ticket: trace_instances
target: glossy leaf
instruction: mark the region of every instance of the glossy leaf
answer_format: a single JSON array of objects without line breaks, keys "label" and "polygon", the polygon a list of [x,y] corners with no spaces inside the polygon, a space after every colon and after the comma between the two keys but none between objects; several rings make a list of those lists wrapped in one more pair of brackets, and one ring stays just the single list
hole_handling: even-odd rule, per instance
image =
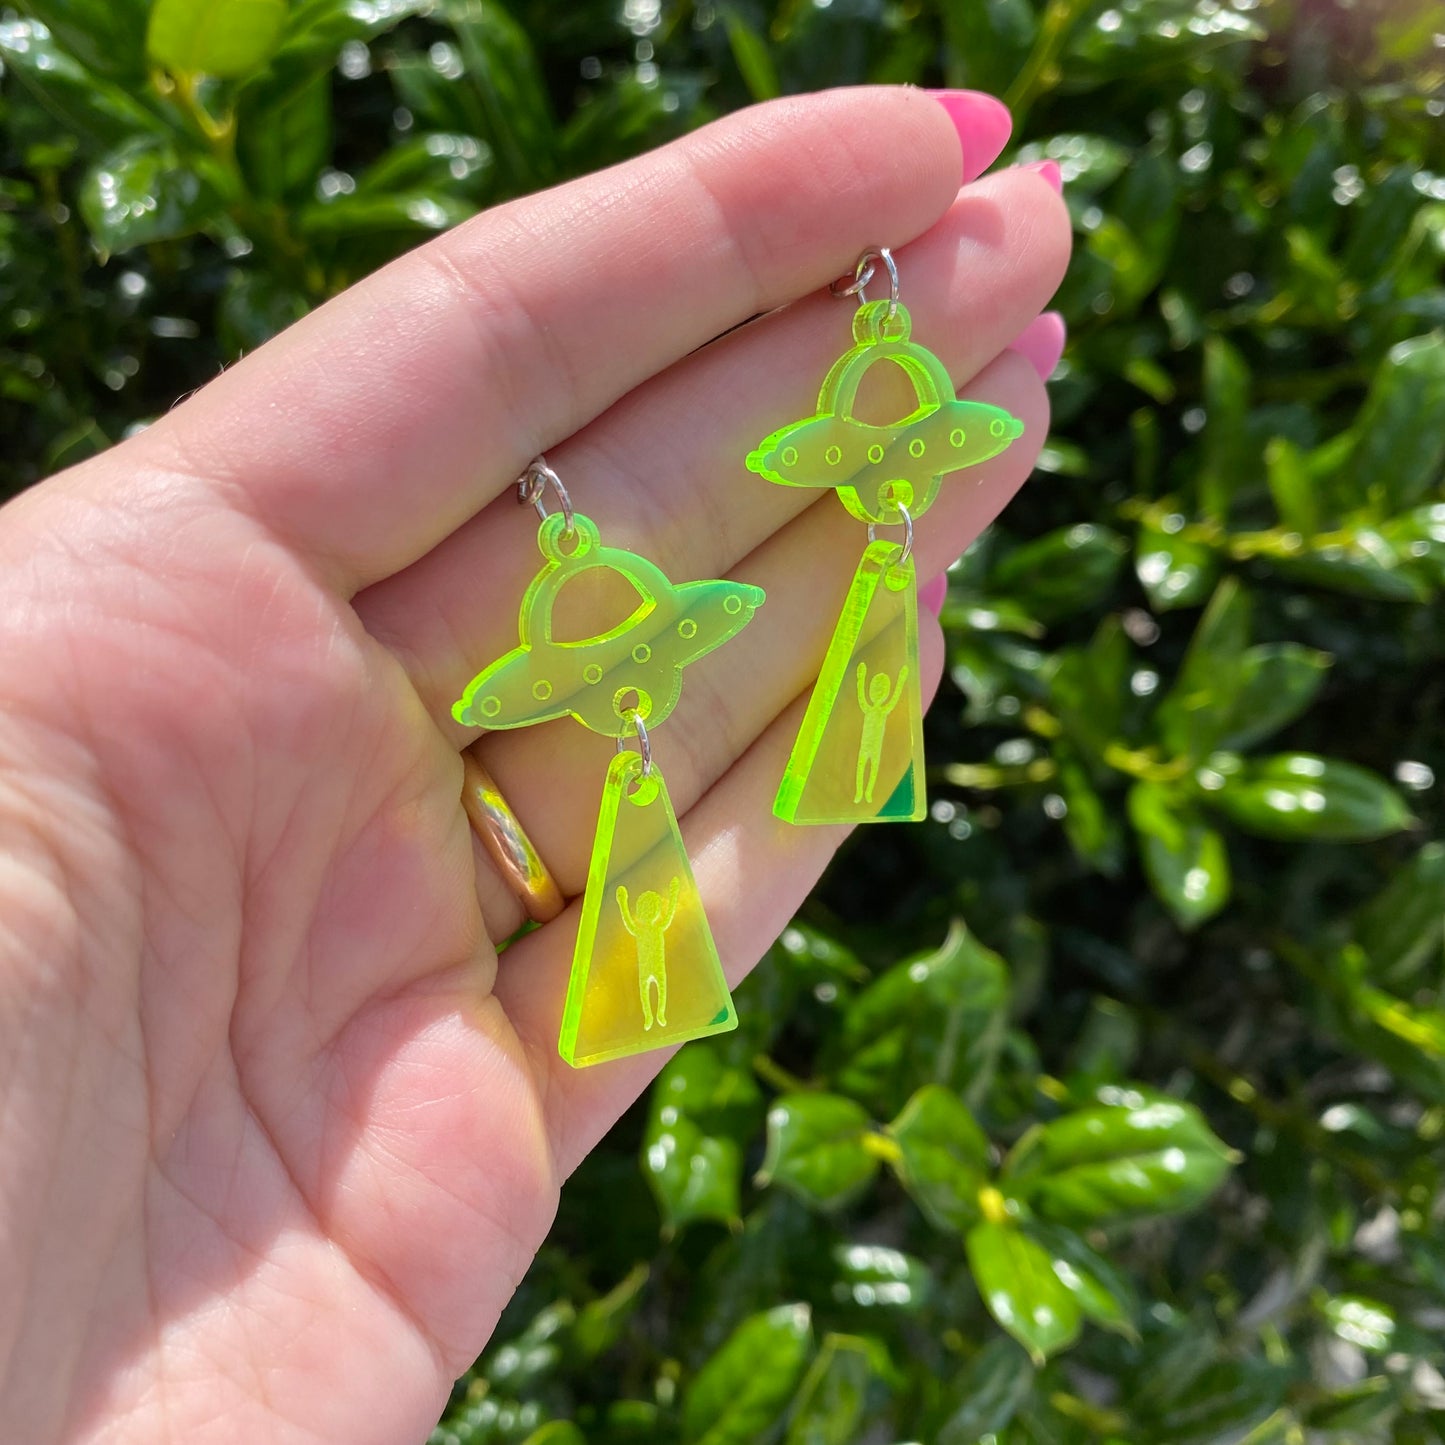
[{"label": "glossy leaf", "polygon": [[1440,486],[1445,459],[1445,431],[1438,422],[1445,409],[1445,337],[1435,334],[1415,337],[1392,348],[1376,372],[1356,425],[1358,443],[1352,466],[1358,493],[1371,496],[1386,515],[1404,510]]},{"label": "glossy leaf", "polygon": [[1177,678],[1158,708],[1155,725],[1166,749],[1172,754],[1197,759],[1216,747],[1233,719],[1244,682],[1244,659],[1249,640],[1252,607],[1248,595],[1235,579],[1229,578],[1219,585],[1195,630]]},{"label": "glossy leaf", "polygon": [[144,41],[148,7],[147,0],[27,0],[22,9],[45,25],[56,43],[83,66],[101,76],[134,79],[143,74],[145,67]]},{"label": "glossy leaf", "polygon": [[1010,1221],[998,1222],[983,1220],[969,1229],[965,1243],[970,1270],[983,1301],[998,1323],[1025,1348],[1036,1366],[1077,1339],[1082,1323],[1082,1312],[1077,1298],[1058,1276],[1047,1251]]},{"label": "glossy leaf", "polygon": [[740,11],[732,6],[726,6],[722,12],[729,45],[735,62],[754,101],[761,101],[774,98],[781,94],[781,85],[767,41],[754,30]]},{"label": "glossy leaf", "polygon": [[894,966],[855,998],[846,1011],[838,1044],[841,1057],[835,1085],[885,1116],[895,1114],[918,1086],[934,1081],[964,1095],[986,1083],[1001,1039],[1007,1004],[1007,974],[1002,960],[955,921],[940,949]]},{"label": "glossy leaf", "polygon": [[455,32],[462,61],[484,117],[483,137],[491,146],[501,173],[513,192],[532,189],[553,180],[557,142],[551,112],[533,44],[526,31],[495,0],[442,0],[440,9]]},{"label": "glossy leaf", "polygon": [[329,200],[308,205],[298,214],[297,223],[303,234],[314,240],[351,237],[363,233],[431,233],[447,229],[474,214],[477,207],[468,202],[429,191],[413,191],[387,194],[356,193],[339,195]]},{"label": "glossy leaf", "polygon": [[969,1109],[955,1094],[938,1085],[928,1085],[918,1091],[888,1129],[900,1149],[896,1168],[901,1182],[926,1216],[938,1228],[963,1231],[979,1216],[978,1192],[988,1181],[990,1165],[988,1143]]},{"label": "glossy leaf", "polygon": [[1004,1163],[1004,1187],[1025,1201],[1044,1219],[1078,1225],[1177,1213],[1203,1202],[1223,1181],[1235,1156],[1213,1133],[1196,1107],[1164,1096],[1149,1097],[1133,1091],[1120,1102],[1083,1108],[1035,1128],[1021,1140]]},{"label": "glossy leaf", "polygon": [[670,1230],[694,1220],[711,1219],[729,1223],[739,1219],[742,1166],[741,1144],[762,1117],[762,1095],[750,1071],[727,1060],[720,1048],[704,1045],[683,1050],[671,1058],[651,1090],[649,1117],[642,1148],[642,1166],[661,1209],[665,1226]]},{"label": "glossy leaf", "polygon": [[835,1271],[831,1291],[833,1302],[871,1312],[897,1311],[910,1314],[918,1314],[929,1301],[934,1286],[929,1268],[920,1260],[888,1246],[858,1243],[837,1246],[830,1252]]},{"label": "glossy leaf", "polygon": [[870,1354],[865,1342],[847,1336],[827,1334],[798,1391],[785,1437],[785,1445],[853,1445],[863,1418],[871,1369]]},{"label": "glossy leaf", "polygon": [[62,47],[43,24],[31,19],[0,19],[0,58],[17,82],[36,96],[40,103],[66,127],[104,146],[112,146],[131,133],[161,133],[160,121],[123,89],[88,71],[70,52]]},{"label": "glossy leaf", "polygon": [[1405,991],[1424,976],[1438,977],[1445,959],[1445,843],[1432,843],[1419,850],[1391,878],[1384,888],[1354,915],[1353,937],[1367,958],[1372,979],[1395,991]]},{"label": "glossy leaf", "polygon": [[1198,605],[1210,595],[1220,574],[1220,558],[1217,550],[1197,541],[1190,540],[1181,535],[1145,527],[1138,534],[1135,566],[1138,577],[1155,609],[1161,611]]},{"label": "glossy leaf", "polygon": [[1334,841],[1359,841],[1385,836],[1409,826],[1413,817],[1397,792],[1377,775],[1352,764],[1311,755],[1290,753],[1227,765],[1222,761],[1208,772],[1208,789],[1203,796],[1210,806],[1247,831],[1268,838]]},{"label": "glossy leaf", "polygon": [[218,216],[222,202],[204,171],[182,165],[175,151],[169,145],[143,137],[128,143],[102,160],[84,177],[79,196],[80,210],[97,250],[106,255],[126,252],[138,246],[188,235],[204,227]]},{"label": "glossy leaf", "polygon": [[1208,825],[1189,796],[1158,783],[1138,782],[1129,790],[1128,814],[1139,839],[1141,857],[1151,887],[1183,929],[1193,929],[1214,915],[1227,903],[1232,887],[1227,849],[1221,835]]},{"label": "glossy leaf", "polygon": [[947,1399],[954,1404],[937,1434],[937,1445],[979,1445],[979,1441],[1004,1430],[1034,1391],[1035,1372],[1028,1354],[1007,1337],[998,1337],[983,1345],[959,1377],[947,1387]]},{"label": "glossy leaf", "polygon": [[868,1141],[872,1123],[866,1111],[851,1099],[831,1094],[793,1094],[780,1097],[769,1110],[767,1150],[757,1181],[760,1186],[777,1185],[821,1209],[839,1209],[864,1189],[878,1170],[878,1157]]},{"label": "glossy leaf", "polygon": [[698,1373],[684,1395],[682,1413],[684,1436],[690,1445],[751,1445],[769,1432],[782,1417],[807,1367],[812,1351],[811,1313],[805,1304],[785,1304],[743,1321]]},{"label": "glossy leaf", "polygon": [[[1203,400],[1205,417],[1204,450],[1199,481],[1200,502],[1205,516],[1212,520],[1225,520],[1237,488],[1247,475],[1249,454],[1246,427],[1251,378],[1248,367],[1238,350],[1221,336],[1211,336],[1205,339],[1203,350]],[[1200,582],[1195,589],[1200,599],[1207,591],[1207,583]]]},{"label": "glossy leaf", "polygon": [[203,74],[223,78],[240,77],[260,68],[279,45],[286,19],[287,0],[209,0],[203,5],[191,0],[152,0],[146,37],[146,50],[151,61],[179,75]]},{"label": "glossy leaf", "polygon": [[1022,602],[1036,616],[1048,621],[1096,605],[1112,589],[1128,549],[1125,540],[1108,528],[1086,524],[1057,530],[1015,549],[993,570],[992,583],[997,590]]},{"label": "glossy leaf", "polygon": [[1306,712],[1314,702],[1333,662],[1331,655],[1294,643],[1276,643],[1251,647],[1242,655],[1238,692],[1217,744],[1221,748],[1243,750],[1270,736]]},{"label": "glossy leaf", "polygon": [[1031,1239],[1045,1251],[1059,1280],[1072,1295],[1085,1318],[1107,1329],[1137,1341],[1136,1321],[1138,1307],[1132,1286],[1119,1270],[1071,1228],[1032,1220],[1023,1227]]}]

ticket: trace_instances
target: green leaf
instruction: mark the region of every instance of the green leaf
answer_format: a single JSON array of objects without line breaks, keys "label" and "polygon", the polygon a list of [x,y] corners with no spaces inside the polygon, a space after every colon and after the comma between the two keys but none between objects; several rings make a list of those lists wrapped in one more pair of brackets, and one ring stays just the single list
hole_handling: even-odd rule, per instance
[{"label": "green leaf", "polygon": [[1273,734],[1303,714],[1315,699],[1333,661],[1330,655],[1292,642],[1252,646],[1241,657],[1240,684],[1232,711],[1217,744],[1223,749],[1242,750]]},{"label": "green leaf", "polygon": [[242,110],[237,123],[237,155],[247,181],[257,195],[273,200],[287,196],[309,194],[315,185],[317,174],[330,156],[332,137],[332,95],[329,75],[324,73],[266,104],[258,91],[251,92],[251,102]]},{"label": "green leaf", "polygon": [[286,20],[287,0],[208,0],[202,5],[193,0],[153,0],[146,37],[146,49],[150,60],[178,75],[206,74],[220,78],[237,78],[259,69],[279,46]]},{"label": "green leaf", "polygon": [[1087,765],[1066,739],[1060,738],[1053,745],[1056,785],[1066,808],[1062,822],[1066,836],[1082,860],[1108,877],[1116,877],[1122,869],[1125,857],[1125,835],[1114,805],[1098,789]]},{"label": "green leaf", "polygon": [[1357,495],[1370,497],[1382,514],[1400,512],[1440,486],[1445,457],[1445,429],[1439,422],[1445,411],[1445,334],[1417,336],[1392,347],[1376,371],[1364,405],[1354,427],[1358,442],[1351,467]]},{"label": "green leaf", "polygon": [[1148,1415],[1149,1438],[1167,1442],[1171,1445],[1214,1445],[1223,1440],[1241,1440],[1250,1427],[1265,1420],[1280,1404],[1293,1374],[1291,1368],[1253,1359],[1215,1361],[1195,1376],[1156,1413]]},{"label": "green leaf", "polygon": [[664,1225],[669,1233],[685,1223],[706,1219],[735,1224],[739,1219],[743,1145],[762,1113],[762,1095],[750,1071],[727,1062],[717,1049],[703,1046],[681,1051],[670,1060],[651,1090],[649,1118],[642,1145],[642,1167],[662,1211]]},{"label": "green leaf", "polygon": [[1138,1340],[1136,1321],[1138,1307],[1132,1288],[1123,1274],[1071,1229],[1037,1220],[1024,1225],[1025,1233],[1049,1255],[1055,1275],[1074,1297],[1084,1316],[1104,1328],[1133,1340]]},{"label": "green leaf", "polygon": [[1050,702],[1064,729],[1068,742],[1087,761],[1092,763],[1099,777],[1108,776],[1110,771],[1100,764],[1105,753],[1117,739],[1127,703],[1131,700],[1129,677],[1133,661],[1129,642],[1117,619],[1111,616],[1101,622],[1087,648],[1070,648],[1057,653],[1044,673]]},{"label": "green leaf", "polygon": [[1358,527],[1351,534],[1349,544],[1332,542],[1306,554],[1271,557],[1271,565],[1280,575],[1347,595],[1387,601],[1409,602],[1427,600],[1431,591],[1429,584],[1408,565],[1408,554],[1395,547],[1382,532]]},{"label": "green leaf", "polygon": [[643,1171],[658,1201],[666,1231],[670,1234],[681,1225],[698,1220],[714,1220],[734,1224],[740,1217],[741,1149],[734,1139],[707,1135],[691,1118],[663,1108],[661,1114],[672,1122],[650,1124],[643,1145]]},{"label": "green leaf", "polygon": [[110,153],[89,171],[80,186],[79,209],[96,247],[105,256],[122,253],[142,245],[192,234],[219,216],[222,204],[204,169],[183,163],[169,144],[149,138],[137,138]]},{"label": "green leaf", "polygon": [[1231,723],[1245,679],[1245,654],[1250,635],[1251,607],[1249,596],[1234,578],[1226,578],[1217,588],[1196,629],[1173,687],[1161,702],[1155,717],[1156,729],[1169,755],[1200,758],[1215,748]]},{"label": "green leaf", "polygon": [[494,165],[490,146],[473,136],[428,131],[402,141],[356,178],[356,193],[362,195],[391,192],[449,192],[479,204],[486,199],[494,185]]},{"label": "green leaf", "polygon": [[46,27],[56,43],[83,65],[96,74],[134,80],[145,74],[144,38],[149,0],[26,0],[22,8]]},{"label": "green leaf", "polygon": [[781,1419],[807,1367],[813,1349],[809,1306],[792,1302],[746,1319],[700,1370],[684,1394],[682,1413],[684,1436],[690,1445],[756,1445]]},{"label": "green leaf", "polygon": [[1223,838],[1205,823],[1190,799],[1176,789],[1144,780],[1133,785],[1128,796],[1128,815],[1139,839],[1141,858],[1152,889],[1184,930],[1193,929],[1214,915],[1228,902],[1231,888],[1229,861]]},{"label": "green leaf", "polygon": [[478,208],[472,203],[426,190],[388,194],[352,193],[308,205],[300,211],[297,220],[299,231],[312,240],[350,237],[362,233],[440,232],[470,217]]},{"label": "green leaf", "polygon": [[587,1439],[576,1425],[568,1421],[553,1420],[528,1436],[521,1445],[588,1445]]},{"label": "green leaf", "polygon": [[490,143],[504,183],[513,194],[536,189],[556,179],[557,138],[538,57],[526,30],[495,0],[442,0],[441,12],[456,35],[464,67],[485,121],[481,136]]},{"label": "green leaf", "polygon": [[1062,179],[1070,196],[1088,194],[1105,189],[1120,177],[1130,164],[1132,157],[1130,148],[1102,135],[1065,133],[1051,136],[1045,141],[1032,143],[1020,148],[1015,163],[1024,164],[1050,158],[1059,165]]},{"label": "green leaf", "polygon": [[1355,913],[1353,937],[1368,959],[1370,977],[1393,991],[1406,992],[1426,973],[1436,978],[1445,959],[1445,843],[1435,842],[1423,847],[1394,875],[1384,889]]},{"label": "green leaf", "polygon": [[622,1339],[642,1300],[644,1289],[651,1277],[651,1268],[645,1263],[638,1263],[611,1290],[578,1310],[572,1332],[572,1344],[582,1359],[588,1361],[594,1360]]},{"label": "green leaf", "polygon": [[1203,454],[1198,483],[1201,509],[1206,519],[1225,522],[1235,492],[1250,470],[1250,449],[1246,426],[1251,378],[1249,369],[1239,351],[1219,335],[1210,335],[1204,341],[1203,396],[1206,425],[1203,437]]},{"label": "green leaf", "polygon": [[837,1088],[864,1101],[881,1116],[894,1115],[918,1086],[931,1080],[966,1095],[987,1085],[1003,1034],[1008,998],[1007,970],[1001,958],[981,944],[956,920],[940,949],[893,966],[848,1005],[837,1042],[840,1063],[835,1077]]},{"label": "green leaf", "polygon": [[1202,1115],[1191,1105],[1162,1096],[1127,1090],[1118,1101],[1080,1109],[1034,1129],[1024,1136],[1005,1162],[1002,1178],[1010,1192],[1031,1206],[1041,1218],[1076,1225],[1180,1213],[1202,1202],[1222,1183],[1235,1156],[1212,1132]]},{"label": "green leaf", "polygon": [[940,1085],[927,1085],[916,1093],[888,1129],[900,1151],[895,1167],[902,1184],[928,1219],[938,1228],[963,1231],[978,1218],[978,1191],[987,1183],[990,1164],[988,1142],[966,1105],[953,1093]]},{"label": "green leaf", "polygon": [[750,26],[742,14],[730,4],[722,9],[722,16],[733,58],[753,100],[762,101],[778,97],[782,91],[776,67],[766,39]]},{"label": "green leaf", "polygon": [[244,270],[237,268],[232,271],[221,297],[217,314],[218,335],[223,351],[232,359],[254,350],[307,313],[308,305],[305,297],[289,287],[271,271],[262,269]]},{"label": "green leaf", "polygon": [[880,1165],[876,1151],[870,1147],[871,1120],[867,1112],[853,1100],[832,1094],[784,1094],[769,1111],[767,1148],[757,1182],[761,1187],[776,1184],[821,1209],[837,1209],[850,1201],[869,1184]]},{"label": "green leaf", "polygon": [[969,1229],[965,1243],[970,1268],[981,1298],[997,1322],[1027,1350],[1036,1367],[1075,1340],[1081,1328],[1082,1312],[1077,1298],[1061,1281],[1047,1252],[1010,1221],[996,1222],[985,1219]]},{"label": "green leaf", "polygon": [[64,126],[96,144],[111,147],[119,138],[135,133],[159,134],[162,128],[157,118],[119,87],[106,82],[88,70],[54,40],[46,26],[36,21],[0,19],[0,54],[10,75]]},{"label": "green leaf", "polygon": [[1088,522],[1054,531],[1016,548],[994,567],[990,581],[991,590],[1018,600],[1036,617],[1047,623],[1098,606],[1113,588],[1128,550],[1128,544],[1117,532]]},{"label": "green leaf", "polygon": [[1378,838],[1408,827],[1414,819],[1397,792],[1378,775],[1352,764],[1301,753],[1286,753],[1255,760],[1214,760],[1200,776],[1208,804],[1246,831],[1265,837],[1289,840],[1356,841]]},{"label": "green leaf", "polygon": [[863,1420],[867,1389],[872,1371],[869,1349],[864,1341],[847,1336],[827,1334],[799,1390],[785,1438],[785,1445],[852,1445]]},{"label": "green leaf", "polygon": [[851,1243],[836,1245],[830,1253],[835,1272],[830,1294],[837,1304],[850,1305],[868,1311],[895,1311],[914,1315],[927,1304],[933,1291],[933,1280],[927,1266],[919,1260],[890,1247],[876,1244]]},{"label": "green leaf", "polygon": [[1186,539],[1182,534],[1171,534],[1146,525],[1140,529],[1136,544],[1136,573],[1155,610],[1160,612],[1201,604],[1214,588],[1220,572],[1220,555],[1215,549],[1199,542]]},{"label": "green leaf", "polygon": [[1320,529],[1322,524],[1320,502],[1316,486],[1298,446],[1286,437],[1273,437],[1266,445],[1264,453],[1267,483],[1282,525],[1298,532],[1305,538],[1313,537]]},{"label": "green leaf", "polygon": [[997,1337],[989,1342],[976,1354],[962,1374],[948,1386],[946,1399],[957,1402],[945,1419],[937,1435],[937,1445],[979,1445],[979,1441],[1004,1430],[1033,1392],[1035,1373],[1030,1358],[1007,1337]]},{"label": "green leaf", "polygon": [[1330,1297],[1323,1306],[1325,1316],[1332,1330],[1339,1338],[1368,1351],[1381,1352],[1389,1348],[1396,1332],[1396,1318],[1390,1307],[1378,1301],[1357,1295],[1342,1294]]}]

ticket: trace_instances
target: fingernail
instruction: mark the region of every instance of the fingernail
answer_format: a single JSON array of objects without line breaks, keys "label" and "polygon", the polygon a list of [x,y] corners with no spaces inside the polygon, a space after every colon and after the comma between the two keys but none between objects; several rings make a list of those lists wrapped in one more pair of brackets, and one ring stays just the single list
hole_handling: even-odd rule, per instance
[{"label": "fingernail", "polygon": [[1041,314],[1016,338],[1009,348],[1025,358],[1043,381],[1048,381],[1059,363],[1067,338],[1066,322],[1058,312],[1050,311]]},{"label": "fingernail", "polygon": [[918,602],[936,617],[940,615],[948,591],[948,579],[946,573],[941,573],[919,587]]},{"label": "fingernail", "polygon": [[1062,194],[1062,177],[1060,168],[1057,162],[1051,159],[1026,164],[1020,167],[1021,170],[1035,173],[1042,177],[1057,193]]},{"label": "fingernail", "polygon": [[976,179],[996,160],[1007,143],[1012,131],[1012,117],[1006,106],[995,98],[984,93],[970,90],[931,90],[926,92],[942,106],[954,124],[962,146],[966,179]]}]

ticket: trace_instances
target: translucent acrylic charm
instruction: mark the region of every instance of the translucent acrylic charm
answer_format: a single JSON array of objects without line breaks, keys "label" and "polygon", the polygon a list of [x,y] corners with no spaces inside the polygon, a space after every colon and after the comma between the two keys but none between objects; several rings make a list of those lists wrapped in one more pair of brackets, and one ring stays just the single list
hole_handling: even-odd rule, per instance
[{"label": "translucent acrylic charm", "polygon": [[[570,714],[592,730],[616,737],[632,736],[634,715],[654,727],[670,714],[680,697],[684,668],[738,634],[764,600],[762,588],[723,579],[673,584],[656,565],[634,553],[602,545],[595,522],[578,512],[570,518],[556,512],[543,519],[537,541],[545,560],[524,595],[519,617],[520,645],[491,664],[470,682],[452,712],[460,723],[495,729],[518,728]],[[622,596],[623,618],[608,630],[568,639],[557,615],[564,609],[576,627],[615,614]]]},{"label": "translucent acrylic charm", "polygon": [[773,805],[776,817],[797,824],[863,823],[922,819],[926,811],[915,573],[911,557],[901,561],[903,547],[888,540],[870,541],[856,571]]},{"label": "translucent acrylic charm", "polygon": [[[934,501],[945,474],[980,463],[1003,451],[1023,430],[1023,423],[1004,409],[984,403],[958,399],[945,366],[931,352],[911,340],[911,319],[904,305],[880,299],[860,306],[854,318],[855,345],[838,360],[823,381],[816,414],[785,426],[767,437],[745,460],[749,469],[782,486],[835,489],[848,511],[863,522],[898,523],[902,506],[917,520]],[[913,388],[916,405],[911,413],[886,426],[866,422],[853,415],[859,388],[870,367],[886,362],[900,368]]]},{"label": "translucent acrylic charm", "polygon": [[640,755],[627,749],[611,762],[603,793],[559,1041],[560,1056],[577,1068],[736,1028],[737,1019],[663,777],[655,764],[645,778]]}]

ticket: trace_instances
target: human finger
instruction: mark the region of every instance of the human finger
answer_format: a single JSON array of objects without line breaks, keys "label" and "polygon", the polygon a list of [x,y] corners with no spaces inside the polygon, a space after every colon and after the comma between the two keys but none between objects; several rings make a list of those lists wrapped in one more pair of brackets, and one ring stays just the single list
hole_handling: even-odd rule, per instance
[{"label": "human finger", "polygon": [[[849,338],[846,307],[822,293],[772,315],[697,352],[621,401],[549,456],[582,510],[596,519],[611,544],[639,549],[675,580],[721,575],[817,497],[815,491],[766,485],[746,471],[743,458],[763,435],[814,407],[819,379]],[[963,384],[1030,326],[1062,276],[1071,244],[1067,214],[1056,193],[1035,175],[1013,170],[965,187],[942,222],[897,258],[917,340],[930,347]],[[396,651],[429,711],[443,719],[459,689],[479,664],[514,646],[516,605],[537,562],[527,529],[509,493],[412,567],[356,598],[366,627]],[[905,415],[917,402],[899,395],[892,415]],[[455,729],[459,745],[472,731]]]},{"label": "human finger", "polygon": [[[390,574],[430,549],[515,477],[530,457],[568,436],[644,379],[735,324],[826,283],[870,240],[900,245],[923,231],[946,209],[965,173],[964,143],[949,112],[922,92],[904,87],[866,87],[784,99],[738,112],[641,158],[488,212],[419,248],[333,300],[219,378],[143,434],[142,447],[160,465],[207,480],[313,561],[344,592]],[[996,122],[969,132],[967,173],[980,173],[1005,139]]]},{"label": "human finger", "polygon": [[[823,498],[765,540],[732,570],[733,578],[763,587],[768,599],[738,639],[687,670],[682,698],[674,715],[654,731],[652,745],[676,808],[683,812],[701,798],[791,701],[812,686],[863,547],[864,529],[831,498]],[[590,853],[591,796],[599,789],[611,744],[564,719],[542,726],[486,735],[479,745],[483,760],[566,897],[583,891]],[[1025,421],[1025,437],[1001,454],[952,478],[914,530],[916,575],[927,580],[945,568],[979,534],[1028,475],[1047,429],[1047,400],[1038,378],[1024,359],[1010,352],[979,376],[973,393],[981,400],[1005,406]],[[479,877],[488,931],[495,940],[507,936],[522,920],[485,857]]]}]

